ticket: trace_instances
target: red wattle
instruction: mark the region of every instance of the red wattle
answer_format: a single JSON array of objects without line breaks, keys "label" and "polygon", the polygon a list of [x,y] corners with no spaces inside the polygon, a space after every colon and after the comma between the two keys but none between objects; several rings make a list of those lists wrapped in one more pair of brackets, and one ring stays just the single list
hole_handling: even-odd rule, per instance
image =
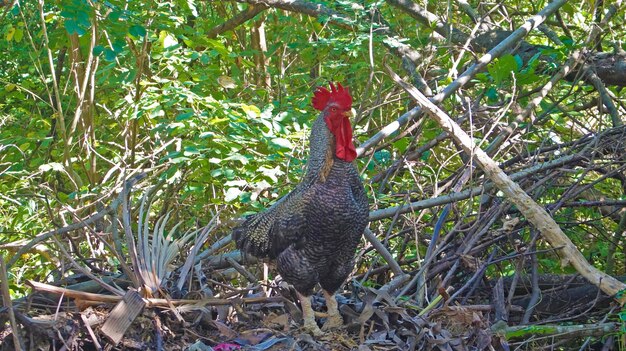
[{"label": "red wattle", "polygon": [[331,131],[335,137],[336,141],[336,148],[335,153],[338,158],[347,162],[351,162],[355,159],[357,155],[355,147],[352,140],[353,135],[349,119],[350,118],[344,117],[339,120],[335,120],[330,122],[331,126]]}]

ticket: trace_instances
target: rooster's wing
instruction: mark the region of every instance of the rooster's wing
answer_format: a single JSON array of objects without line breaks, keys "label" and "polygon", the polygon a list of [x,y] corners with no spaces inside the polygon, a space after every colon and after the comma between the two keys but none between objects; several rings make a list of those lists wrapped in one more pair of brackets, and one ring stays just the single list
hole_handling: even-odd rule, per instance
[{"label": "rooster's wing", "polygon": [[260,258],[268,257],[273,259],[292,244],[299,245],[303,244],[306,227],[306,219],[303,214],[307,204],[306,197],[307,189],[300,184],[296,189],[278,201],[267,210],[247,217],[243,224],[233,229],[233,237],[239,249]]}]

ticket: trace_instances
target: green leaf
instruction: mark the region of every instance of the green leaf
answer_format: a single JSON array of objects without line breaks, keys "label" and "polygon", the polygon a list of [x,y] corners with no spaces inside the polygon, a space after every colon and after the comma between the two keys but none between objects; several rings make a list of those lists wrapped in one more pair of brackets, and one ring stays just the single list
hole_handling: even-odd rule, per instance
[{"label": "green leaf", "polygon": [[190,156],[199,155],[201,154],[199,150],[196,148],[192,146],[187,146],[189,147],[185,147],[183,154],[186,156]]},{"label": "green leaf", "polygon": [[575,43],[574,40],[569,37],[565,36],[561,36],[560,38],[565,47],[569,48],[573,48]]},{"label": "green leaf", "polygon": [[400,153],[404,153],[406,150],[410,142],[409,138],[401,138],[393,143],[394,148],[398,150]]},{"label": "green leaf", "polygon": [[137,37],[145,37],[147,33],[145,28],[143,26],[139,25],[134,25],[129,28],[129,33],[134,36]]},{"label": "green leaf", "polygon": [[72,19],[66,19],[64,23],[64,25],[69,34],[74,34],[79,32],[79,29],[77,23]]},{"label": "green leaf", "polygon": [[108,48],[107,47],[104,51],[105,55],[105,60],[111,62],[111,61],[115,61],[117,54],[115,51]]},{"label": "green leaf", "polygon": [[80,11],[76,13],[76,17],[75,18],[78,25],[82,27],[89,28],[91,27],[91,23],[90,22],[88,13],[84,11]]},{"label": "green leaf", "polygon": [[488,71],[494,80],[497,85],[501,85],[502,81],[509,80],[512,78],[512,73],[517,72],[519,68],[517,63],[515,59],[512,55],[508,54],[501,57],[488,65]]},{"label": "green leaf", "polygon": [[520,55],[518,54],[517,54],[513,56],[515,61],[517,65],[517,67],[516,71],[517,71],[523,67],[523,61]]},{"label": "green leaf", "polygon": [[234,200],[240,195],[242,191],[239,188],[233,187],[229,188],[228,188],[225,194],[224,200],[227,202],[230,202]]},{"label": "green leaf", "polygon": [[44,164],[40,166],[39,165],[39,170],[43,172],[46,172],[51,170],[58,171],[63,171],[64,169],[62,164],[61,163],[53,162],[52,163]]},{"label": "green leaf", "polygon": [[270,140],[271,144],[279,147],[289,149],[293,149],[293,144],[288,140],[284,138],[274,138]]},{"label": "green leaf", "polygon": [[190,158],[188,157],[183,156],[181,157],[175,157],[170,159],[170,162],[173,164],[177,164],[185,162],[190,160]]},{"label": "green leaf", "polygon": [[10,25],[9,26],[9,27],[5,36],[5,37],[7,41],[11,41],[14,37],[16,30],[16,28]]},{"label": "green leaf", "polygon": [[485,94],[490,102],[497,102],[498,100],[499,95],[497,91],[494,87],[489,87],[486,93]]},{"label": "green leaf", "polygon": [[176,116],[176,121],[183,121],[188,119],[194,116],[194,112],[186,112],[188,113],[183,113]]},{"label": "green leaf", "polygon": [[105,49],[103,46],[99,45],[98,45],[94,47],[92,51],[94,55],[99,55],[106,50]]},{"label": "green leaf", "polygon": [[257,106],[251,105],[242,105],[241,107],[242,109],[246,114],[249,118],[256,118],[260,117],[261,113],[261,111]]},{"label": "green leaf", "polygon": [[23,38],[24,32],[22,28],[18,28],[15,30],[14,39],[15,41],[19,43]]},{"label": "green leaf", "polygon": [[227,160],[238,161],[245,165],[249,163],[249,160],[244,156],[240,154],[234,154],[224,159]]},{"label": "green leaf", "polygon": [[187,0],[186,3],[187,6],[191,12],[191,13],[194,17],[198,17],[199,16],[196,5],[194,0]]},{"label": "green leaf", "polygon": [[223,55],[228,55],[229,53],[228,49],[224,46],[224,44],[217,40],[213,39],[208,39],[207,42],[210,45],[219,53]]}]

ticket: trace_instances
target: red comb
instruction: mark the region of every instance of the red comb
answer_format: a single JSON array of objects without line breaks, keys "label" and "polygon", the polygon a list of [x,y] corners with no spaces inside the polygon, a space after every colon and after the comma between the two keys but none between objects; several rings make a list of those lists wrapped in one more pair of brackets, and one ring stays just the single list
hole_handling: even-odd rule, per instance
[{"label": "red comb", "polygon": [[330,86],[331,90],[330,91],[324,87],[317,87],[317,88],[312,99],[312,104],[314,108],[321,111],[324,110],[329,103],[333,102],[341,105],[342,108],[346,109],[350,109],[352,105],[352,98],[347,88],[343,88],[341,84],[338,82],[336,88],[331,81]]}]

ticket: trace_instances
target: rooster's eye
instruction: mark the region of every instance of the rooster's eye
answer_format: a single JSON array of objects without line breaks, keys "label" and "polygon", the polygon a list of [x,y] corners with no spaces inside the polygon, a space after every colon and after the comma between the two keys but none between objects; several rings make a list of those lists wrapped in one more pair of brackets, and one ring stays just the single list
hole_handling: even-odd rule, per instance
[{"label": "rooster's eye", "polygon": [[337,110],[337,108],[336,107],[332,107],[331,110],[332,112],[336,112]]}]

